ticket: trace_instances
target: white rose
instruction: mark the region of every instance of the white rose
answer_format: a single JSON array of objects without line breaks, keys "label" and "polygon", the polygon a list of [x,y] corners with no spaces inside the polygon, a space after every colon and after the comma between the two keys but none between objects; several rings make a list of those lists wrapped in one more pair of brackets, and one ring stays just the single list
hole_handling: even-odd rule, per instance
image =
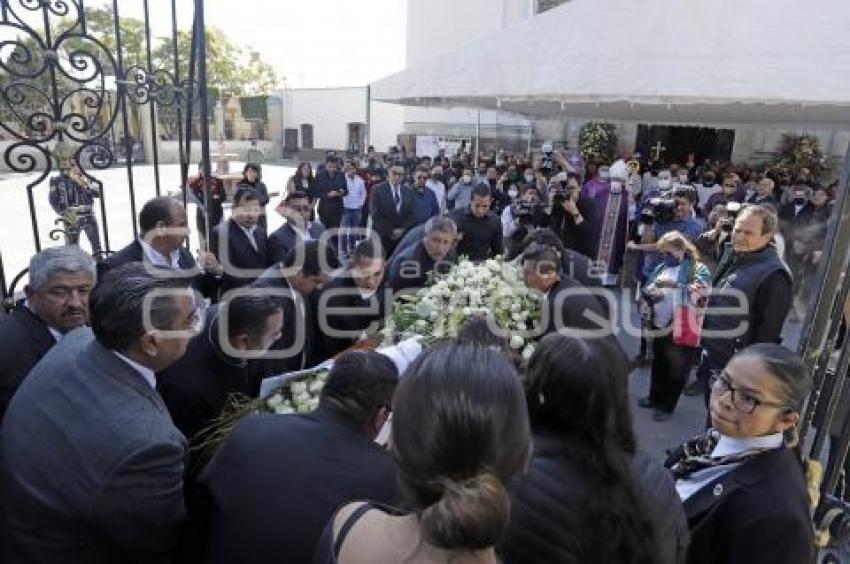
[{"label": "white rose", "polygon": [[517,335],[512,335],[510,341],[510,347],[513,349],[518,349],[522,348],[524,344],[524,340],[521,336]]},{"label": "white rose", "polygon": [[522,309],[521,303],[513,302],[510,307],[510,311],[513,313],[517,313],[521,311]]},{"label": "white rose", "polygon": [[464,307],[462,311],[464,316],[468,316],[472,315],[473,311],[471,307]]},{"label": "white rose", "polygon": [[534,352],[535,348],[533,344],[529,343],[530,344],[526,345],[522,352],[522,358],[527,361],[530,360],[530,359]]},{"label": "white rose", "polygon": [[279,394],[275,394],[268,398],[267,404],[273,409],[278,406],[283,404],[283,398]]},{"label": "white rose", "polygon": [[423,330],[427,329],[428,325],[427,321],[421,319],[416,321],[414,325],[417,330]]},{"label": "white rose", "polygon": [[318,380],[313,382],[312,382],[309,387],[309,391],[314,394],[319,393],[322,389],[324,385],[324,381]]}]

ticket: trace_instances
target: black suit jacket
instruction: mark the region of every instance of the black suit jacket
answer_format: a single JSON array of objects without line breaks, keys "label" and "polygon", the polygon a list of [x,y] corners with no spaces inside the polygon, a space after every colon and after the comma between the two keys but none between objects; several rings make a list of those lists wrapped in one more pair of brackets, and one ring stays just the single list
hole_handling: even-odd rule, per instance
[{"label": "black suit jacket", "polygon": [[[282,274],[280,265],[273,265],[252,286],[260,288],[269,288],[279,291],[279,297],[283,312],[283,324],[280,338],[270,347],[269,354],[263,361],[261,372],[264,377],[309,368],[318,363],[318,346],[316,342],[315,303],[314,296],[303,296],[291,288]],[[271,358],[276,355],[280,358]]]},{"label": "black suit jacket", "polygon": [[[257,227],[253,234],[257,246],[256,250],[250,243],[246,234],[235,220],[231,218],[225,223],[216,226],[210,239],[210,248],[221,264],[224,269],[221,285],[222,293],[234,288],[242,287],[251,283],[272,264],[269,253],[266,233],[261,227]],[[237,269],[253,272],[237,273]]]},{"label": "black suit jacket", "polygon": [[56,342],[45,323],[20,301],[10,314],[0,314],[0,423],[12,397],[31,370]]},{"label": "black suit jacket", "polygon": [[[216,298],[220,280],[212,274],[201,271],[191,253],[184,246],[178,249],[179,255],[178,263],[181,271],[192,271],[192,286],[205,297]],[[123,248],[97,264],[98,279],[109,271],[123,265],[134,262],[145,262],[144,250],[138,240],[135,240]]]},{"label": "black suit jacket", "polygon": [[[563,274],[561,281],[550,290],[543,305],[548,314],[546,333],[559,332],[569,334],[571,330],[596,331],[609,329],[609,319],[598,298],[587,291],[586,287],[576,280]],[[593,317],[599,318],[598,323]]]},{"label": "black suit jacket", "polygon": [[[272,263],[282,262],[285,257],[299,242],[303,241],[302,238],[289,223],[284,223],[281,227],[277,229],[269,235],[268,241],[269,257]],[[318,240],[326,229],[319,223],[313,222],[308,228],[308,232],[312,238]]]},{"label": "black suit jacket", "polygon": [[376,444],[341,413],[325,404],[313,412],[299,415],[261,415],[248,417],[236,428],[201,475],[197,494],[198,506],[190,537],[199,554],[191,561],[207,564],[250,562],[254,564],[311,563],[315,546],[325,526],[340,506],[352,501],[365,499],[392,504],[396,499],[395,471],[392,459],[388,452]]},{"label": "black suit jacket", "polygon": [[695,493],[685,501],[684,506],[692,533],[688,564],[806,564],[814,561],[814,551],[812,527],[808,506],[808,495],[802,465],[791,450],[780,448],[759,455],[737,467]]},{"label": "black suit jacket", "polygon": [[218,304],[208,310],[207,321],[203,330],[191,340],[185,354],[165,370],[157,374],[157,388],[169,411],[174,424],[190,442],[198,432],[204,429],[222,412],[232,394],[256,397],[259,391],[259,360],[241,360],[230,357],[222,349],[219,342]]},{"label": "black suit jacket", "polygon": [[324,285],[316,297],[316,336],[318,361],[333,357],[355,343],[358,335],[350,337],[332,336],[329,330],[359,334],[382,318],[384,306],[381,289],[368,299],[364,299],[358,292],[353,280],[347,271]]},{"label": "black suit jacket", "polygon": [[407,230],[415,225],[414,196],[412,189],[406,185],[401,185],[401,208],[397,210],[392,190],[388,182],[383,182],[373,187],[370,198],[370,216],[372,220],[372,229],[378,233],[385,248],[385,252],[388,257],[398,241],[391,241],[392,231],[396,229]]}]

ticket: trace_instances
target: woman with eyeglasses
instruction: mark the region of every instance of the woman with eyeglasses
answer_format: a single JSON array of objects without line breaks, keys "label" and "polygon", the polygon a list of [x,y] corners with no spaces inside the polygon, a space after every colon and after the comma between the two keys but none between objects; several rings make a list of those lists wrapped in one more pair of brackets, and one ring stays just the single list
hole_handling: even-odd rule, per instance
[{"label": "woman with eyeglasses", "polygon": [[711,375],[710,417],[712,426],[705,435],[692,440],[673,451],[666,464],[676,479],[676,488],[683,501],[692,536],[688,562],[692,564],[800,564],[812,562],[815,555],[807,489],[802,463],[793,449],[798,440],[796,429],[803,403],[811,387],[811,378],[805,365],[797,354],[779,345],[762,343],[751,346],[737,353],[723,370]]}]

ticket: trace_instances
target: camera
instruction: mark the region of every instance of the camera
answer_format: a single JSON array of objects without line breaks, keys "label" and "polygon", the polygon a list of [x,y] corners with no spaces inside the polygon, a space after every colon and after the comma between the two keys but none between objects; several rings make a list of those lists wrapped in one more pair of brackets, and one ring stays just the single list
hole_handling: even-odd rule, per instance
[{"label": "camera", "polygon": [[549,219],[546,213],[544,204],[540,203],[535,203],[524,201],[520,201],[515,208],[514,215],[521,226],[526,226],[545,227],[549,225]]},{"label": "camera", "polygon": [[720,226],[722,231],[729,233],[733,230],[734,223],[743,206],[738,202],[728,202],[725,206],[726,213],[726,217],[720,221]]},{"label": "camera", "polygon": [[649,200],[649,205],[642,210],[640,216],[639,221],[644,224],[661,223],[672,221],[674,218],[674,214],[677,204],[674,198],[664,198],[658,197]]}]

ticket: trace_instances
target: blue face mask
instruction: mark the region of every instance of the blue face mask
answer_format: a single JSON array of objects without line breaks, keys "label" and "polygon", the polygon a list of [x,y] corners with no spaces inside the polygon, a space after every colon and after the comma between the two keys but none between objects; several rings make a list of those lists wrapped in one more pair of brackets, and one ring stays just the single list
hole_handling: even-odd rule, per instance
[{"label": "blue face mask", "polygon": [[680,260],[674,256],[670,254],[664,254],[663,259],[665,266],[671,267],[680,266]]}]

